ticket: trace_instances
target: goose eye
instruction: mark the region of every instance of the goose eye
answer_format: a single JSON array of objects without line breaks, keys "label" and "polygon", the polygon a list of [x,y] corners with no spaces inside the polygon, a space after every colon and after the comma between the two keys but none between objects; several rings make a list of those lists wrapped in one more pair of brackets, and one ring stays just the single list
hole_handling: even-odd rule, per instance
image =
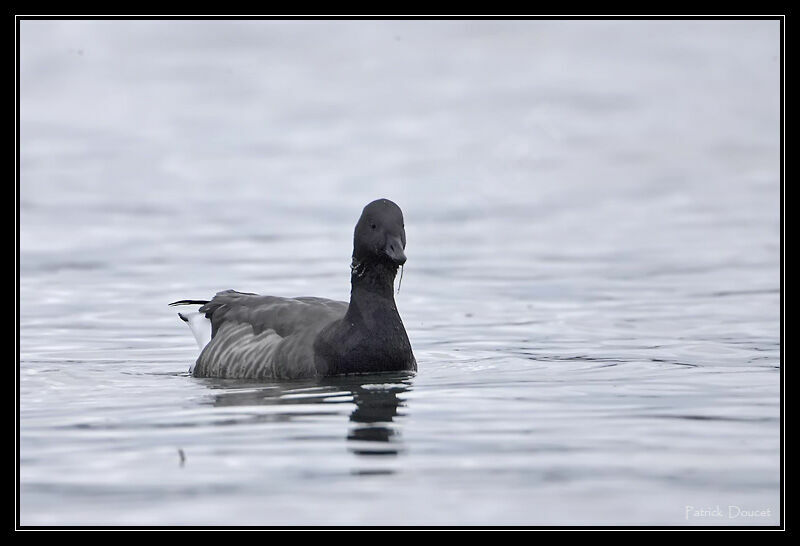
[{"label": "goose eye", "polygon": [[376,225],[375,224],[371,224],[371,227],[373,230],[376,229]]}]

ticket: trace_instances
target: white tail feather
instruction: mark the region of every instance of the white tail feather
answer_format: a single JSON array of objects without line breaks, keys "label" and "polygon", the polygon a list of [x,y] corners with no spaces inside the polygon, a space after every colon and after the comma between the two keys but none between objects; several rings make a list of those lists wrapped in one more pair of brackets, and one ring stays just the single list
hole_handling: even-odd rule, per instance
[{"label": "white tail feather", "polygon": [[198,312],[191,312],[189,313],[180,313],[181,318],[186,322],[195,338],[199,348],[202,350],[211,340],[211,323],[209,319],[205,317],[205,314]]}]

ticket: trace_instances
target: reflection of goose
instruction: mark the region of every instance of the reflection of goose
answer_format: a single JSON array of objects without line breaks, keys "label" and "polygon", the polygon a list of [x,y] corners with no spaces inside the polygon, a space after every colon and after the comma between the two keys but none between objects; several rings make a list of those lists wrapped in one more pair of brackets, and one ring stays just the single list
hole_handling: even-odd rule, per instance
[{"label": "reflection of goose", "polygon": [[[363,384],[356,387],[352,392],[356,406],[350,416],[350,421],[356,424],[348,435],[348,440],[355,442],[371,442],[394,443],[398,434],[396,427],[392,425],[395,417],[399,415],[398,408],[406,405],[397,395],[409,390],[409,383],[401,382],[389,384],[382,380],[380,384]],[[386,445],[377,449],[373,446],[361,444],[353,447],[352,452],[361,455],[394,455],[398,454],[398,449],[387,449]]]},{"label": "reflection of goose", "polygon": [[366,205],[355,227],[351,271],[351,295],[349,303],[313,297],[289,298],[242,293],[231,290],[220,292],[210,300],[181,300],[171,304],[200,308],[195,312],[179,313],[179,317],[188,324],[202,352],[191,370],[194,376],[251,379],[289,379],[357,373],[416,370],[416,364],[408,338],[394,300],[393,285],[398,268],[404,264],[406,239],[402,212],[396,204],[386,199],[380,199]]},{"label": "reflection of goose", "polygon": [[[406,371],[382,374],[321,378],[317,380],[276,383],[255,388],[234,388],[238,384],[223,380],[207,380],[209,389],[222,391],[214,395],[213,405],[218,407],[231,406],[287,406],[285,411],[278,410],[265,415],[259,415],[257,420],[285,422],[301,416],[331,415],[330,404],[354,403],[355,407],[348,418],[353,425],[346,438],[351,444],[350,451],[358,455],[398,455],[400,435],[394,418],[402,414],[398,409],[405,406],[405,401],[397,396],[411,389],[412,374]],[[298,413],[293,407],[299,405],[307,406],[302,413]]]}]

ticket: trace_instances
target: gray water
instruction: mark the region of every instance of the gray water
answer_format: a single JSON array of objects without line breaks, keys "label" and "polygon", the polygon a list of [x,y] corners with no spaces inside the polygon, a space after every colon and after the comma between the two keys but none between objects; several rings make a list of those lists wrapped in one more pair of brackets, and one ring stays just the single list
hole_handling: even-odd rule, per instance
[{"label": "gray water", "polygon": [[[22,524],[199,525],[425,525],[778,524],[780,350],[779,23],[775,21],[258,22],[25,21],[21,23],[20,348],[20,519]],[[419,373],[260,384],[192,378],[186,372],[198,352],[190,332],[166,303],[232,289],[288,296],[348,297],[352,228],[365,203],[387,196],[404,208],[409,255],[397,301],[419,364]]]}]

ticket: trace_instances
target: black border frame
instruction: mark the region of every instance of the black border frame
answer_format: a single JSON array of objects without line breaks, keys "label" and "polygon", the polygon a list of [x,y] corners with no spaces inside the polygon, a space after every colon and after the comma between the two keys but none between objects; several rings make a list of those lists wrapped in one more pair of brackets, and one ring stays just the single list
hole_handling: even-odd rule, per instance
[{"label": "black border frame", "polygon": [[[460,16],[433,16],[329,15],[309,16],[287,15],[268,16],[258,15],[189,15],[185,16],[167,15],[21,15],[12,13],[15,25],[15,246],[16,297],[15,302],[16,335],[15,342],[16,363],[15,374],[15,511],[14,526],[8,534],[29,530],[298,530],[616,530],[723,530],[727,531],[746,530],[771,530],[788,531],[785,518],[785,470],[784,461],[785,409],[784,386],[785,381],[783,355],[784,337],[784,217],[785,137],[785,25],[788,14],[772,15],[586,15],[492,16],[482,15]],[[780,111],[779,115],[780,145],[780,204],[780,347],[779,351],[780,373],[780,441],[780,523],[776,526],[743,525],[739,526],[703,525],[689,526],[678,525],[672,526],[623,526],[609,525],[580,526],[347,526],[164,526],[139,525],[133,526],[21,526],[20,521],[20,352],[20,96],[20,26],[22,20],[128,20],[137,21],[160,20],[442,20],[722,20],[778,20],[780,45],[779,62]]]}]

